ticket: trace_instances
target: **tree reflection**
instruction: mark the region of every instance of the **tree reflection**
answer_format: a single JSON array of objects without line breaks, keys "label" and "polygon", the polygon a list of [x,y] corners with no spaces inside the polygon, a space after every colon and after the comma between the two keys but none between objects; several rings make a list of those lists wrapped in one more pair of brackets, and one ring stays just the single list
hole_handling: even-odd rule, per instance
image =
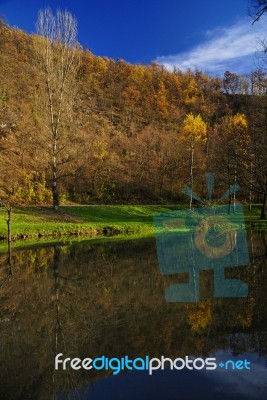
[{"label": "tree reflection", "polygon": [[[96,243],[88,242],[14,251],[12,258],[16,271],[15,277],[0,288],[1,301],[0,306],[0,398],[7,400],[33,398],[37,400],[57,399],[60,394],[66,394],[66,398],[79,399],[79,393],[76,389],[92,384],[102,376],[108,376],[110,372],[84,371],[54,371],[54,358],[56,353],[63,353],[64,357],[92,358],[103,355],[110,357],[136,357],[149,356],[183,357],[190,354],[199,356],[210,354],[220,349],[231,349],[233,356],[249,351],[257,352],[261,356],[267,353],[267,308],[265,298],[267,286],[266,256],[267,250],[266,232],[254,232],[249,238],[251,256],[251,266],[229,269],[227,277],[243,279],[249,285],[249,297],[236,299],[213,298],[213,278],[212,271],[203,272],[201,276],[201,303],[166,303],[164,299],[164,286],[174,282],[185,280],[186,276],[163,277],[158,270],[156,246],[153,239],[135,241]],[[1,271],[6,268],[6,255],[0,255]]]}]

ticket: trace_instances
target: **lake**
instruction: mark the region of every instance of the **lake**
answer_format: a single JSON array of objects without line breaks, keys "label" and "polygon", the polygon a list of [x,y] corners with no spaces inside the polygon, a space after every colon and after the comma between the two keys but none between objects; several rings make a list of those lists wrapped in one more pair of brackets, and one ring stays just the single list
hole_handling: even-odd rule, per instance
[{"label": "lake", "polygon": [[[78,243],[59,243],[13,251],[11,272],[8,267],[6,254],[0,254],[0,383],[0,399],[9,400],[88,399],[92,400],[177,399],[266,399],[267,387],[267,270],[266,266],[267,244],[267,234],[263,230],[247,234],[250,257],[250,265],[226,269],[225,275],[229,278],[240,279],[248,285],[248,297],[214,298],[213,270],[200,272],[200,302],[184,303],[165,301],[165,291],[170,285],[186,282],[187,274],[161,275],[159,266],[155,239],[123,240],[109,240],[102,242],[82,241]],[[155,370],[151,375],[145,370],[122,371],[114,376],[112,369],[104,370],[74,370],[70,368],[54,370],[55,356],[61,352],[65,358],[121,358],[127,356],[131,359],[167,357],[173,359],[216,358],[218,364],[225,365],[231,359],[228,369],[219,367],[214,370],[198,369],[172,369],[168,368]],[[250,369],[233,367],[239,360],[249,362]]]}]

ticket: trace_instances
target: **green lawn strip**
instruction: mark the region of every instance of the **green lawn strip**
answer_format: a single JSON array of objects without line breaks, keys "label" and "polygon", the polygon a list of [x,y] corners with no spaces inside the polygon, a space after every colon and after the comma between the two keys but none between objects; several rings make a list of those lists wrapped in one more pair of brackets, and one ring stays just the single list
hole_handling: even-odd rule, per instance
[{"label": "green lawn strip", "polygon": [[117,223],[138,222],[152,222],[153,215],[157,213],[164,212],[168,212],[174,209],[178,209],[178,206],[134,206],[124,205],[120,206],[114,205],[109,206],[68,206],[61,208],[70,215],[77,217],[89,222],[99,222],[104,221],[107,223],[116,221]]},{"label": "green lawn strip", "polygon": [[[154,230],[153,225],[153,215],[163,212],[166,213],[176,212],[179,208],[179,215],[186,215],[188,207],[184,205],[170,206],[145,206],[114,205],[110,206],[71,206],[61,207],[57,213],[48,207],[14,207],[12,217],[12,236],[18,239],[24,236],[29,240],[35,240],[39,238],[43,240],[50,239],[54,239],[71,236],[86,236],[88,237],[118,235],[127,235],[137,233],[139,236],[152,234]],[[267,229],[267,220],[263,221],[259,221],[260,211],[260,206],[254,206],[250,213],[245,206],[245,214],[246,228],[251,227],[255,229]],[[3,239],[7,236],[6,214],[4,209],[0,207],[0,235]],[[236,225],[240,223],[237,215],[236,220]]]},{"label": "green lawn strip", "polygon": [[[70,206],[66,207],[61,207],[58,213],[47,207],[14,207],[12,217],[12,236],[18,239],[23,236],[32,239],[40,237],[58,237],[72,235],[85,235],[92,236],[104,234],[109,235],[113,232],[114,234],[122,233],[126,234],[143,231],[151,231],[153,228],[153,215],[159,212],[172,210],[168,207],[130,206]],[[5,210],[0,209],[0,236],[6,236]]]}]

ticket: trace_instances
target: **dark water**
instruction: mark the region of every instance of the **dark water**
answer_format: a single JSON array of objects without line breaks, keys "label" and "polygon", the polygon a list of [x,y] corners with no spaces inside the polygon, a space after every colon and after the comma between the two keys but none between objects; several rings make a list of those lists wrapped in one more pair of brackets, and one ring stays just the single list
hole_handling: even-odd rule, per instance
[{"label": "dark water", "polygon": [[[254,232],[248,235],[251,262],[248,266],[230,269],[226,273],[228,277],[241,279],[248,284],[249,294],[247,298],[214,298],[213,271],[200,272],[200,303],[166,303],[164,295],[165,289],[173,284],[186,281],[186,273],[167,277],[160,274],[157,258],[155,239],[101,243],[95,244],[88,242],[72,245],[58,245],[13,252],[12,278],[10,277],[5,254],[0,257],[0,399],[7,400],[90,399],[94,400],[207,399],[266,399],[267,387],[267,273],[266,261],[267,249],[267,235],[263,232]],[[162,357],[178,358],[193,357],[216,357],[219,363],[228,360],[249,360],[251,370],[226,370],[218,367],[215,371],[199,370],[158,370],[149,375],[148,371],[122,372],[114,376],[111,371],[83,370],[75,371],[69,368],[65,371],[54,371],[54,358],[56,353],[63,353],[64,357],[95,358],[104,355],[108,357]]]}]

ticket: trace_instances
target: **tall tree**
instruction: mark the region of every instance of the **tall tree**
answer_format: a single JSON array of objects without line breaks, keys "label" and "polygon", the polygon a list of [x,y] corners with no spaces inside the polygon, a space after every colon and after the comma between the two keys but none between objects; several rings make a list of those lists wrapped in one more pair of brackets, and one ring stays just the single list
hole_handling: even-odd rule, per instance
[{"label": "tall tree", "polygon": [[[250,137],[247,118],[244,114],[238,113],[235,115],[229,115],[224,117],[219,120],[215,128],[216,135],[214,137],[215,141],[212,147],[213,159],[213,163],[215,167],[215,172],[222,178],[223,182],[227,181],[229,189],[232,185],[241,184],[242,169],[250,165]],[[235,209],[235,193],[232,194],[229,194],[229,212],[230,212],[232,202],[234,211]]]},{"label": "tall tree", "polygon": [[38,18],[36,26],[37,32],[41,37],[37,38],[35,48],[36,57],[41,75],[41,83],[39,90],[41,100],[42,108],[40,115],[40,119],[45,131],[45,141],[44,145],[48,144],[52,173],[52,188],[53,208],[57,209],[59,205],[60,195],[58,185],[59,176],[58,171],[59,167],[69,161],[70,157],[69,149],[72,138],[72,115],[75,93],[77,86],[77,74],[79,66],[79,44],[77,40],[77,20],[67,11],[57,11],[55,15],[47,8],[39,12]]},{"label": "tall tree", "polygon": [[193,194],[194,178],[194,161],[195,147],[197,142],[205,144],[207,139],[207,124],[203,120],[200,115],[195,116],[191,113],[186,116],[183,122],[182,127],[182,131],[184,135],[184,139],[185,139],[189,146],[190,154],[190,181],[191,185],[190,206],[190,211],[192,207]]}]

